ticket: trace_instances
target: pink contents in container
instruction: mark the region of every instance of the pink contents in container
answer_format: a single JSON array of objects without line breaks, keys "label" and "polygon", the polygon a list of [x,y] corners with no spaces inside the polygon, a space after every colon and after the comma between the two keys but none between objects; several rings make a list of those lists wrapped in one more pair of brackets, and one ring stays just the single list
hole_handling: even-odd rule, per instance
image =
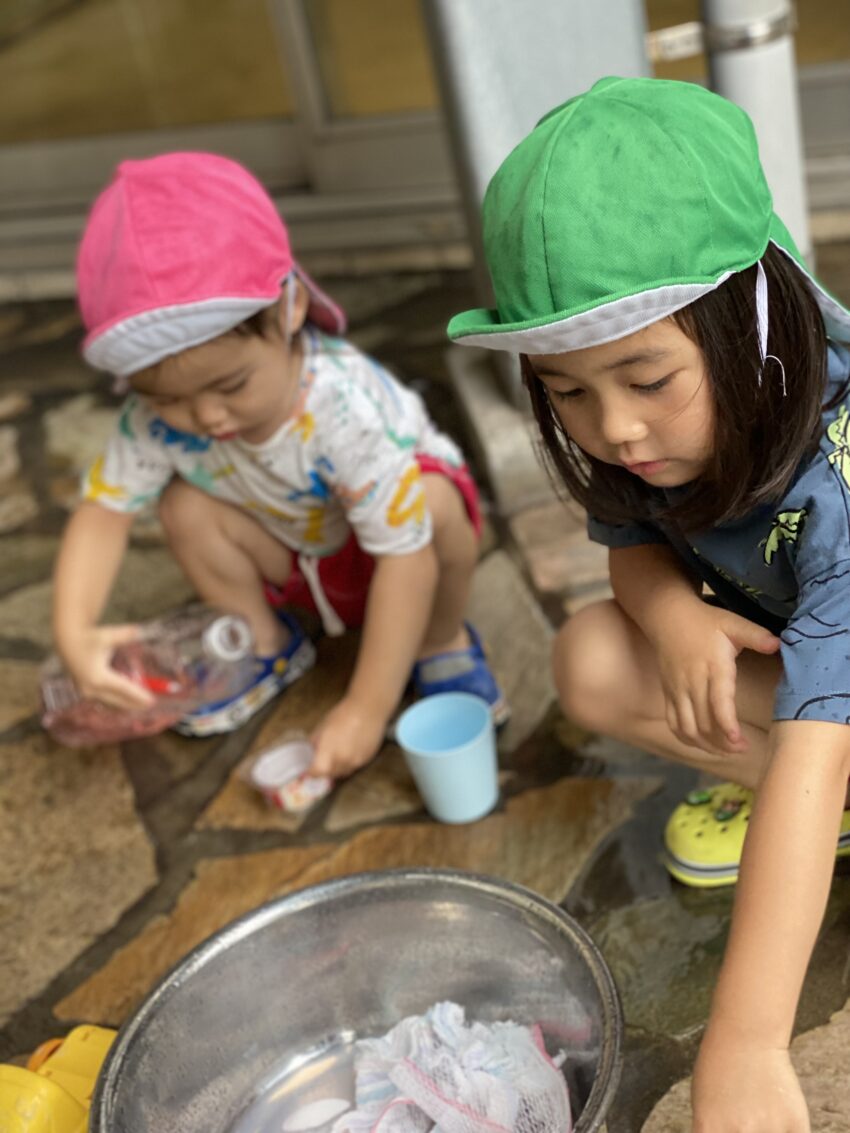
[{"label": "pink contents in container", "polygon": [[289,813],[299,813],[305,811],[329,793],[333,787],[333,780],[326,777],[314,777],[306,774],[314,755],[312,744],[305,738],[287,739],[259,755],[248,770],[247,780],[261,792],[270,804]]}]

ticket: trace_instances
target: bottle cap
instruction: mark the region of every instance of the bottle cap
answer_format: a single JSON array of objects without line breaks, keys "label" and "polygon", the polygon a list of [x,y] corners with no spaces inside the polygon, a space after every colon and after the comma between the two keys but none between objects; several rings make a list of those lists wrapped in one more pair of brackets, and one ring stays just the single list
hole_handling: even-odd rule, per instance
[{"label": "bottle cap", "polygon": [[237,661],[250,654],[253,648],[253,638],[249,625],[244,618],[234,615],[222,615],[209,625],[203,635],[203,647],[207,653],[222,661]]}]

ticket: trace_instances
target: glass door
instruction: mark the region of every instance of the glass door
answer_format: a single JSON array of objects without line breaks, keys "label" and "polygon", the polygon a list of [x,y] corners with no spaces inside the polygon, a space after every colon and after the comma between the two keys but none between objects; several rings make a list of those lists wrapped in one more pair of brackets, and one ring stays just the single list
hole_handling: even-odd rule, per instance
[{"label": "glass door", "polygon": [[304,165],[295,142],[293,97],[286,69],[281,60],[265,0],[77,0],[5,0],[0,9],[0,65],[4,93],[0,105],[0,209],[27,212],[88,202],[119,159],[175,148],[214,148],[242,160],[271,185],[297,184],[305,179]]},{"label": "glass door", "polygon": [[71,292],[74,249],[88,204],[119,160],[174,149],[207,149],[226,154],[246,164],[282,202],[301,251],[460,241],[465,236],[419,0],[4,0],[0,8],[0,68],[5,96],[0,102],[0,299]]},{"label": "glass door", "polygon": [[369,190],[389,191],[453,185],[450,161],[419,0],[274,0],[273,5],[284,51],[296,90],[312,184],[318,192],[347,193]]}]

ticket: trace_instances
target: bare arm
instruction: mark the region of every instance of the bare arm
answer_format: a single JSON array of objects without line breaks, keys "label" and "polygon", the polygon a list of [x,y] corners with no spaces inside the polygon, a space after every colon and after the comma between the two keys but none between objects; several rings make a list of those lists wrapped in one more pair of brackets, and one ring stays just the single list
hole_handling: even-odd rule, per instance
[{"label": "bare arm", "polygon": [[701,586],[671,547],[656,544],[611,550],[609,559],[612,584],[617,602],[642,631],[655,650],[665,700],[667,724],[678,740],[711,751],[739,752],[745,750],[748,744],[738,721],[736,699],[737,657],[745,648],[770,655],[779,648],[779,639],[756,623],[727,610],[705,603],[701,596]]},{"label": "bare arm", "polygon": [[358,658],[346,695],[326,717],[316,735],[317,755],[312,769],[314,773],[336,775],[349,773],[365,763],[375,754],[384,736],[388,720],[398,704],[426,630],[438,577],[438,563],[431,544],[419,551],[408,555],[378,557],[370,588],[366,615]]},{"label": "bare arm", "polygon": [[639,627],[650,641],[655,641],[659,631],[674,620],[701,607],[701,585],[688,571],[682,560],[671,547],[663,544],[646,544],[632,547],[612,548],[609,552],[609,569],[612,587],[618,603]]},{"label": "bare arm", "polygon": [[826,906],[850,770],[850,727],[822,722],[787,721],[775,724],[771,731],[771,758],[755,804],[746,842],[734,908],[731,933],[694,1081],[695,1129],[707,1133],[746,1126],[755,1133],[772,1133],[779,1128],[794,1133],[808,1133],[809,1125],[800,1091],[786,1054],[802,984]]},{"label": "bare arm", "polygon": [[115,646],[136,636],[134,627],[96,627],[110,594],[125,552],[133,519],[133,515],[111,511],[93,502],[84,502],[72,516],[65,530],[54,572],[53,611],[53,628],[56,647],[83,695],[92,696],[116,707],[140,707],[152,703],[150,694],[109,667],[109,659]]}]

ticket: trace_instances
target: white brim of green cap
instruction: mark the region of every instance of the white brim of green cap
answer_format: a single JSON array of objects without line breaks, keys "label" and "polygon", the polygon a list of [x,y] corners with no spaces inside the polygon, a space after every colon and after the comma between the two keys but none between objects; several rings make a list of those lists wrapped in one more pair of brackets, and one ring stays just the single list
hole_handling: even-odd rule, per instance
[{"label": "white brim of green cap", "polygon": [[617,340],[660,320],[687,306],[715,288],[733,273],[727,272],[713,284],[676,284],[621,297],[584,311],[569,314],[560,319],[503,325],[498,321],[498,311],[486,309],[471,310],[453,319],[449,326],[449,338],[466,345],[526,354],[556,354],[590,347]]},{"label": "white brim of green cap", "polygon": [[[497,310],[484,308],[469,310],[452,319],[448,328],[448,338],[463,345],[523,354],[558,354],[591,347],[621,339],[673,314],[714,290],[734,273],[728,270],[712,282],[677,283],[619,297],[586,310],[513,324],[502,324]],[[809,273],[802,259],[783,242],[779,231],[771,233],[771,242],[785,254],[804,275],[822,313],[829,335],[842,340],[850,340],[850,312]],[[775,224],[785,232],[780,220],[774,217]]]}]

